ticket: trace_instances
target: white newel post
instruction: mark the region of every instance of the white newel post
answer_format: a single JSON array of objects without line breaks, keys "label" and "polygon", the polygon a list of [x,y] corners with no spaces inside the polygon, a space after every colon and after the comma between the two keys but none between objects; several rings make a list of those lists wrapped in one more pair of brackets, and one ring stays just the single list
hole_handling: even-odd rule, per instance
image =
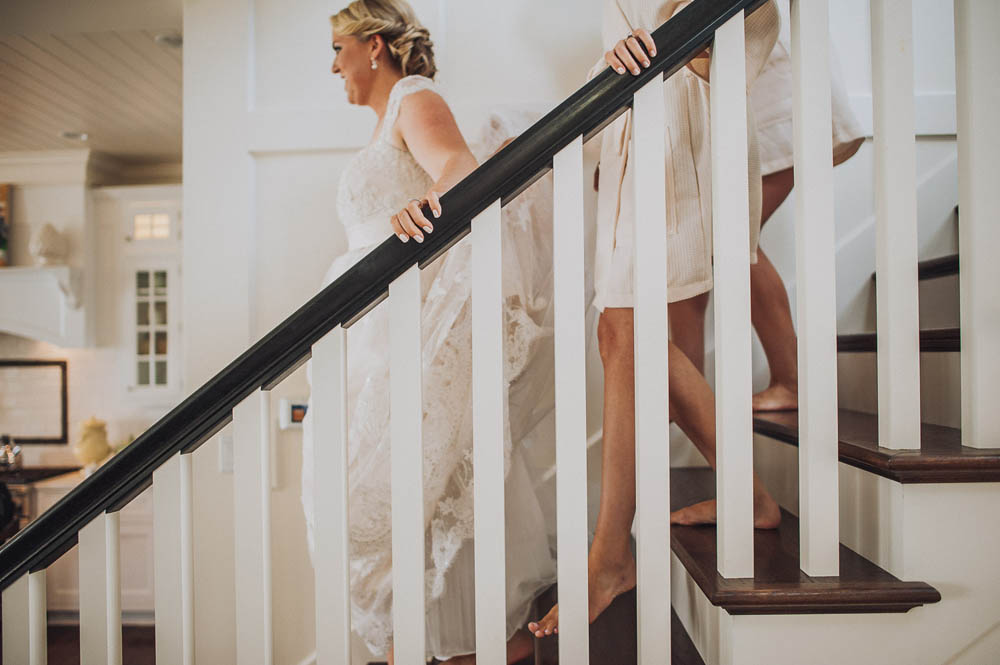
[{"label": "white newel post", "polygon": [[389,286],[390,345],[390,380],[393,586],[393,637],[395,662],[401,665],[425,665],[425,546],[423,490],[421,351],[421,293],[419,268],[414,265]]},{"label": "white newel post", "polygon": [[154,545],[155,624],[156,661],[181,665],[194,665],[193,566],[192,462],[191,455],[178,453],[153,472],[153,492],[154,508],[153,523]]},{"label": "white newel post", "polygon": [[897,449],[920,447],[920,375],[917,262],[917,225],[912,16],[911,0],[871,0],[871,9],[876,221],[876,279],[879,446]]},{"label": "white newel post", "polygon": [[960,220],[959,225],[960,276],[962,444],[966,446],[982,448],[1000,448],[1000,409],[996,407],[1000,392],[1000,299],[995,291],[1000,280],[1000,261],[996,259],[1000,246],[1000,226],[997,221],[1000,204],[1000,128],[996,120],[1000,103],[1000,42],[995,35],[1000,22],[1000,2],[979,0],[955,0],[956,83]]},{"label": "white newel post", "polygon": [[749,208],[744,13],[740,12],[715,32],[710,74],[711,118],[715,346],[716,350],[717,526],[718,571],[725,578],[753,577],[753,502],[752,379],[749,268]]},{"label": "white newel post", "polygon": [[269,665],[273,662],[272,593],[270,501],[270,392],[257,389],[233,409],[234,447],[234,487],[235,541],[234,564],[236,603],[236,652],[238,665]]},{"label": "white newel post", "polygon": [[120,513],[102,513],[79,531],[79,572],[80,634],[81,665],[122,665],[121,595],[120,590]]},{"label": "white newel post", "polygon": [[473,372],[474,538],[476,628],[476,662],[485,665],[506,665],[506,610],[504,468],[504,415],[502,258],[501,205],[498,199],[472,221],[472,350]]},{"label": "white newel post", "polygon": [[351,633],[349,571],[347,407],[347,332],[339,325],[312,347],[312,420],[314,444],[313,470],[324,478],[322,483],[314,483],[314,512],[317,665],[338,665],[351,662]]},{"label": "white newel post", "polygon": [[832,121],[829,49],[829,8],[827,0],[793,0],[791,7],[791,45],[793,69],[793,99],[796,206],[795,215],[799,389],[799,484],[800,566],[810,576],[839,576],[838,424],[835,265],[835,231],[831,125]]},{"label": "white newel post", "polygon": [[667,285],[665,110],[662,77],[657,77],[635,94],[633,106],[633,130],[632,143],[635,207],[634,328],[637,599],[639,664],[663,663],[670,658],[670,621],[669,446],[669,411]]},{"label": "white newel post", "polygon": [[555,407],[557,522],[557,568],[560,629],[559,662],[587,665],[589,661],[588,581],[587,460],[584,271],[583,140],[580,136],[554,156],[553,262]]}]

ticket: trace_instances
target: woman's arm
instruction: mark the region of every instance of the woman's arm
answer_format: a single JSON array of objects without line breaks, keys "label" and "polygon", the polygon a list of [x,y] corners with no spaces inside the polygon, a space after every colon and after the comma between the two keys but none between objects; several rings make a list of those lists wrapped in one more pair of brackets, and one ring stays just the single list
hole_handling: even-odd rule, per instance
[{"label": "woman's arm", "polygon": [[405,243],[412,236],[418,243],[423,241],[424,233],[431,233],[434,225],[423,215],[421,208],[425,201],[429,205],[435,218],[441,215],[440,197],[475,169],[478,165],[459,130],[450,109],[441,97],[432,91],[424,90],[403,98],[396,126],[396,130],[409,151],[418,163],[435,181],[423,201],[412,200],[405,208],[392,218],[392,225],[397,236]]}]

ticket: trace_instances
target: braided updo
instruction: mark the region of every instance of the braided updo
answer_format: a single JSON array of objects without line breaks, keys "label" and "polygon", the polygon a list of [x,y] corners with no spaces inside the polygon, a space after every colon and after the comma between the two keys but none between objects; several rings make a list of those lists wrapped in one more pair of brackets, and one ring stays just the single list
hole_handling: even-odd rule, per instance
[{"label": "braided updo", "polygon": [[335,33],[366,39],[378,34],[383,37],[391,57],[400,67],[404,76],[421,75],[433,79],[437,71],[429,31],[419,23],[413,10],[405,0],[356,0],[330,18]]}]

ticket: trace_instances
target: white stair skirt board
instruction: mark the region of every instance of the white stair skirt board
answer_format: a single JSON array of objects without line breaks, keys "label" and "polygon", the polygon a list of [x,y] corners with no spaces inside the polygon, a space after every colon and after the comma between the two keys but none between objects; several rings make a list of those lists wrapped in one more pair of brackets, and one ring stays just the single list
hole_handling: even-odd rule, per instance
[{"label": "white stair skirt board", "polygon": [[178,453],[153,472],[153,484],[154,581],[155,587],[155,645],[157,662],[185,665],[194,665],[193,566],[191,456]]},{"label": "white stair skirt board", "polygon": [[79,562],[80,642],[81,665],[122,665],[122,653],[119,512],[101,514],[79,532]]},{"label": "white stair skirt board", "polygon": [[667,288],[667,275],[665,116],[662,78],[656,77],[634,96],[632,145],[635,201],[634,326],[636,510],[636,533],[638,660],[641,665],[661,663],[670,658],[670,573],[668,565],[670,546],[669,522],[669,410]]},{"label": "white stair skirt board", "polygon": [[270,445],[271,433],[270,410],[270,392],[256,390],[233,409],[235,538],[234,567],[236,603],[236,655],[238,665],[272,665],[273,655],[271,542],[270,477]]},{"label": "white stair skirt board", "polygon": [[314,447],[313,469],[322,471],[324,483],[314,484],[316,617],[317,665],[338,665],[351,662],[351,631],[349,573],[347,407],[347,336],[345,328],[338,326],[312,347],[312,421],[315,440],[325,444]]},{"label": "white stair skirt board", "polygon": [[744,13],[740,12],[716,31],[711,64],[711,112],[714,303],[716,357],[716,413],[718,570],[724,578],[753,577],[753,516],[751,400],[752,396],[751,339],[749,272],[749,208]]},{"label": "white stair skirt board", "polygon": [[876,222],[876,284],[879,438],[880,446],[891,448],[919,447],[920,427],[919,336],[917,274],[916,147],[914,127],[912,10],[911,0],[871,0],[871,10]]},{"label": "white stair skirt board", "polygon": [[421,295],[419,267],[413,266],[389,285],[390,343],[390,399],[393,585],[393,642],[395,661],[398,665],[425,665],[425,542],[423,504],[422,390],[421,381]]},{"label": "white stair skirt board", "polygon": [[1000,229],[996,223],[997,212],[1000,208],[1000,164],[997,159],[1000,148],[1000,129],[996,122],[996,112],[1000,105],[1000,82],[997,77],[997,64],[1000,60],[1000,44],[993,33],[1000,22],[1000,4],[978,0],[955,0],[959,193],[960,214],[959,237],[961,264],[960,294],[961,330],[962,421],[963,445],[983,448],[1000,446],[1000,409],[995,408],[1000,392],[1000,301],[996,294],[996,286],[1000,281],[1000,263],[995,259],[1000,245]]},{"label": "white stair skirt board", "polygon": [[30,648],[28,576],[27,573],[2,592],[3,663],[28,663]]},{"label": "white stair skirt board", "polygon": [[587,441],[584,276],[583,138],[578,137],[554,157],[554,181],[553,260],[554,336],[556,467],[559,628],[559,662],[587,665],[589,660],[587,465],[587,448],[581,443]]},{"label": "white stair skirt board", "polygon": [[506,614],[504,464],[504,409],[501,204],[498,199],[472,221],[472,354],[473,358],[474,528],[476,635],[476,662],[485,665],[506,665]]},{"label": "white stair skirt board", "polygon": [[827,0],[793,0],[791,7],[791,42],[793,67],[796,249],[799,391],[800,560],[802,570],[812,576],[834,576],[839,574],[838,457],[838,429],[834,210],[832,152],[832,137],[827,129],[832,123],[829,48],[829,8]]}]

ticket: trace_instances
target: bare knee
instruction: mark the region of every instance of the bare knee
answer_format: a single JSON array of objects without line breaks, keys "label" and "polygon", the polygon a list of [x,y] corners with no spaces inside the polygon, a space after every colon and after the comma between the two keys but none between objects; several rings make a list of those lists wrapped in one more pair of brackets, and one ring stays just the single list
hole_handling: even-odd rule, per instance
[{"label": "bare knee", "polygon": [[622,358],[631,358],[634,350],[634,342],[632,309],[620,308],[607,308],[600,316],[598,324],[598,336],[599,348],[602,361],[606,364]]}]

